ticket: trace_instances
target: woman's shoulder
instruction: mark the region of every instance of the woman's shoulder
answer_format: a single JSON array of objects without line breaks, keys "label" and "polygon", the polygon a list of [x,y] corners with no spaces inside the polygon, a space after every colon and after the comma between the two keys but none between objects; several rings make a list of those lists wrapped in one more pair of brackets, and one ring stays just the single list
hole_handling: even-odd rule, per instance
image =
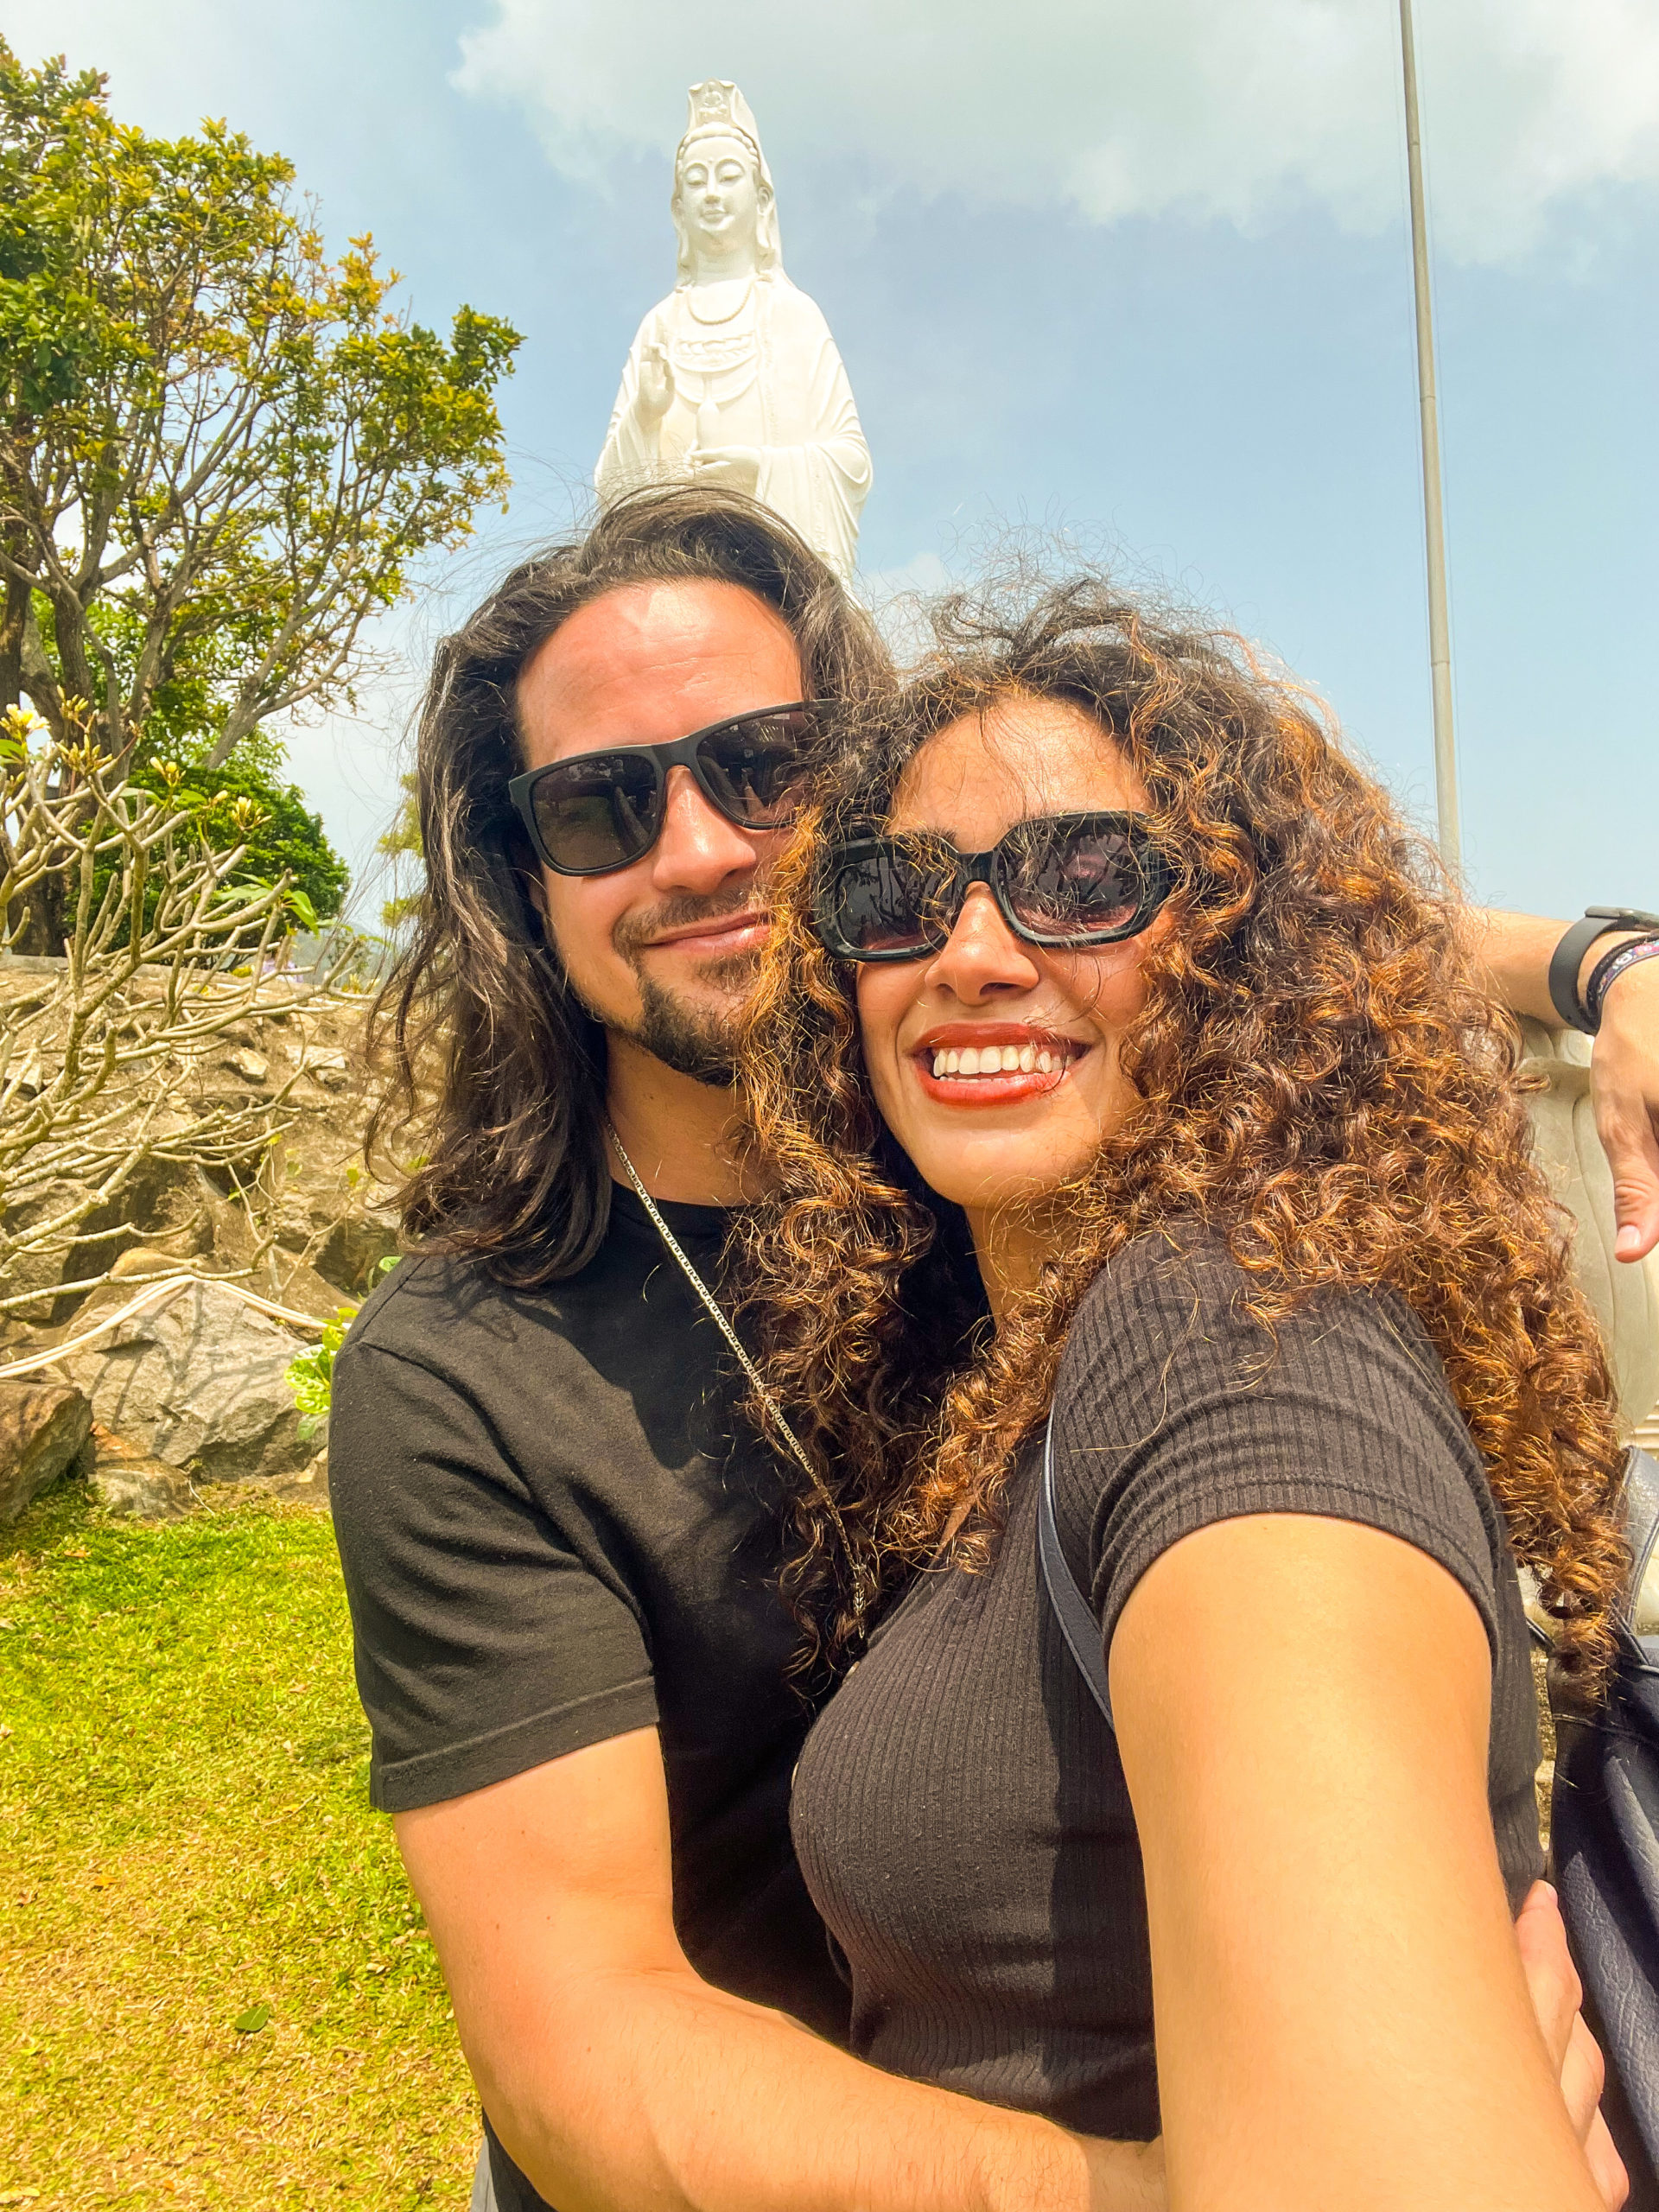
[{"label": "woman's shoulder", "polygon": [[1405,1300],[1388,1286],[1322,1287],[1299,1294],[1287,1308],[1273,1277],[1249,1270],[1233,1254],[1221,1232],[1194,1224],[1139,1236],[1107,1261],[1080,1302],[1069,1332],[1056,1402],[1106,1382],[1118,1390],[1140,1377],[1167,1396],[1184,1396],[1188,1384],[1211,1389],[1224,1383],[1268,1397],[1316,1374],[1345,1370],[1383,1370],[1420,1395],[1454,1410],[1441,1363],[1421,1323]]},{"label": "woman's shoulder", "polygon": [[1306,1513],[1358,1521],[1400,1536],[1446,1564],[1491,1619],[1497,1570],[1506,1544],[1481,1459],[1428,1334],[1404,1300],[1385,1286],[1316,1289],[1264,1319],[1253,1309],[1271,1286],[1239,1264],[1219,1236],[1196,1230],[1136,1240],[1106,1264],[1078,1307],[1065,1349],[1054,1403],[1053,1434],[1061,1529],[1089,1557],[1096,1591],[1113,1616],[1138,1574],[1162,1548],[1211,1522],[1253,1514]]}]

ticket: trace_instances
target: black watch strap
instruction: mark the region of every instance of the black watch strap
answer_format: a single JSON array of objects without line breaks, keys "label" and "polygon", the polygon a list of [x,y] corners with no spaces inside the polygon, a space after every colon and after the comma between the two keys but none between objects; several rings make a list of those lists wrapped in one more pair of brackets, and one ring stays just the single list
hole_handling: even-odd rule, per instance
[{"label": "black watch strap", "polygon": [[1563,1024],[1593,1036],[1597,1027],[1581,1002],[1577,982],[1585,955],[1598,939],[1614,931],[1659,930],[1659,916],[1637,910],[1593,907],[1586,909],[1584,918],[1569,927],[1560,940],[1550,962],[1548,979],[1550,999]]}]

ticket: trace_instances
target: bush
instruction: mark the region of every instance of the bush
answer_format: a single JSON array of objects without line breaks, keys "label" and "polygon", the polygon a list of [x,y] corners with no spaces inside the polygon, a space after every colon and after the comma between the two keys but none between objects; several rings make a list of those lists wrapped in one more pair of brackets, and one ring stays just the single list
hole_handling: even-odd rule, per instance
[{"label": "bush", "polygon": [[[198,765],[186,765],[170,794],[175,804],[193,816],[206,842],[219,852],[245,842],[249,849],[232,880],[268,884],[286,872],[320,922],[337,918],[349,885],[349,870],[327,840],[320,816],[307,810],[303,793],[295,785],[283,786],[256,767],[238,761],[218,772]],[[159,797],[168,796],[168,786],[152,762],[135,768],[131,781]],[[245,800],[262,817],[251,830],[239,827],[235,808],[238,799]]]}]

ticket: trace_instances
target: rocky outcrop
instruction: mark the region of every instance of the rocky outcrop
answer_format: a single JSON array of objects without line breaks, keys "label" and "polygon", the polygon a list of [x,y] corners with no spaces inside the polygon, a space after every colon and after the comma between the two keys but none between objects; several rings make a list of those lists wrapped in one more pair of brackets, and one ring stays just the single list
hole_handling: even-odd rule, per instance
[{"label": "rocky outcrop", "polygon": [[[251,1308],[222,1285],[201,1280],[180,1288],[158,1306],[127,1319],[99,1343],[66,1355],[61,1366],[86,1398],[98,1421],[145,1456],[209,1483],[278,1480],[299,1475],[312,1459],[315,1445],[304,1439],[286,1368],[308,1340]],[[125,1281],[98,1294],[77,1319],[76,1332],[130,1296],[133,1285]]]},{"label": "rocky outcrop", "polygon": [[45,1377],[0,1382],[0,1523],[16,1521],[30,1502],[82,1458],[90,1433],[93,1414],[86,1396],[69,1382]]},{"label": "rocky outcrop", "polygon": [[[8,1290],[41,1290],[41,1302],[0,1323],[0,1338],[18,1339],[69,1322],[86,1294],[60,1291],[59,1286],[105,1274],[119,1260],[143,1265],[147,1256],[203,1262],[205,1273],[239,1273],[248,1287],[279,1303],[323,1317],[371,1288],[378,1262],[397,1248],[397,1223],[382,1191],[362,1171],[361,1142],[367,1109],[360,1045],[365,1001],[340,994],[292,1010],[273,1001],[213,1039],[180,1080],[180,1114],[283,1097],[284,1133],[275,1144],[237,1169],[211,1170],[158,1157],[147,1158],[113,1198],[92,1208],[80,1226],[81,1242],[68,1254],[21,1255],[8,1281]],[[55,1217],[92,1193],[62,1180],[6,1215],[9,1227]]]}]

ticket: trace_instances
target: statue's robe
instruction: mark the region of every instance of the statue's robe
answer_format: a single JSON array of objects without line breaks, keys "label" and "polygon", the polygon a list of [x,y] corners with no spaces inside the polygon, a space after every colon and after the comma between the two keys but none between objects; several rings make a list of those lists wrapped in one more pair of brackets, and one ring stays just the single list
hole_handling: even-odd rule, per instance
[{"label": "statue's robe", "polygon": [[[682,286],[645,316],[630,351],[594,481],[602,505],[644,483],[686,480],[692,475],[686,457],[693,446],[751,446],[762,455],[756,495],[786,520],[845,578],[853,571],[860,513],[872,479],[872,465],[845,370],[824,318],[815,302],[778,270],[755,278],[749,298],[728,322],[699,321]],[[642,433],[634,409],[643,352],[660,346],[673,368],[675,398],[654,439]]]}]

